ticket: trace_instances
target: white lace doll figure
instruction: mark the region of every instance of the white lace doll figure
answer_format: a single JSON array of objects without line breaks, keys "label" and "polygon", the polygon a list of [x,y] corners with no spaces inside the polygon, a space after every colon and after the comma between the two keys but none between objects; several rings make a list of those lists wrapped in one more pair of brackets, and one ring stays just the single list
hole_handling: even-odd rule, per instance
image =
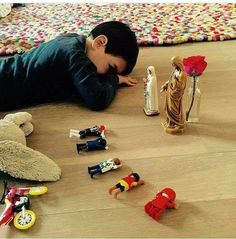
[{"label": "white lace doll figure", "polygon": [[147,69],[147,79],[143,79],[144,81],[144,90],[145,104],[144,111],[147,116],[156,115],[160,113],[159,111],[158,96],[157,78],[156,77],[155,70],[154,66],[149,66]]}]

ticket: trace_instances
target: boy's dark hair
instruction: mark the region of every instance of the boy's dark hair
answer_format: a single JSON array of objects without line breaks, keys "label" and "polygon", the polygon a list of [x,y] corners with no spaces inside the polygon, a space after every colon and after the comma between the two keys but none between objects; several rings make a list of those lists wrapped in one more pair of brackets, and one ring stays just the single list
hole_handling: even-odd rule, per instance
[{"label": "boy's dark hair", "polygon": [[132,174],[137,182],[139,181],[140,177],[137,173],[132,173]]},{"label": "boy's dark hair", "polygon": [[138,55],[139,49],[137,44],[137,40],[135,34],[129,27],[129,26],[121,22],[115,21],[107,21],[109,22],[105,22],[98,25],[90,32],[89,36],[95,38],[100,35],[104,35],[107,37],[108,41],[105,49],[105,53],[111,54],[115,56],[119,56],[123,58],[126,62],[127,65],[125,71],[121,73],[123,74],[121,75],[126,75],[130,73],[133,69],[136,63]]}]

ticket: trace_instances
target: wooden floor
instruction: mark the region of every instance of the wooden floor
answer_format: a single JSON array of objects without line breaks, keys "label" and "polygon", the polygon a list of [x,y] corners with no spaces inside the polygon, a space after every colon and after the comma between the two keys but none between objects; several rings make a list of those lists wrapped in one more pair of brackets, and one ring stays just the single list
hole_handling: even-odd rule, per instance
[{"label": "wooden floor", "polygon": [[[12,226],[8,226],[0,229],[0,238],[164,238],[168,237],[177,238],[211,237],[217,238],[236,237],[236,78],[236,41],[231,41],[218,42],[191,43],[167,47],[153,47],[141,48],[138,63],[133,75],[139,80],[139,84],[132,88],[120,88],[113,104],[106,110],[102,112],[93,112],[69,103],[53,104],[40,106],[24,109],[33,115],[35,130],[33,134],[28,137],[28,146],[41,152],[52,158],[62,168],[62,177],[60,181],[52,183],[45,183],[49,190],[48,194],[40,197],[32,197],[31,202],[32,208],[37,215],[36,225],[27,231],[19,231]],[[208,67],[201,78],[202,99],[201,104],[201,121],[196,124],[188,124],[186,132],[182,135],[168,135],[162,129],[161,124],[165,119],[163,108],[165,94],[160,95],[161,115],[153,117],[144,116],[143,110],[144,102],[142,78],[146,76],[146,67],[153,64],[156,68],[159,86],[169,78],[171,70],[170,58],[175,55],[185,57],[193,55],[205,55]],[[109,150],[77,154],[75,145],[78,140],[69,138],[69,129],[83,129],[96,124],[105,124],[107,128],[106,135],[109,145]],[[159,221],[155,221],[144,213],[144,204],[154,197],[156,193],[165,187],[170,187],[175,190],[180,207],[176,210],[166,210]],[[121,193],[118,201],[108,194],[108,188],[132,171],[138,172],[146,184],[130,191]],[[107,173],[93,180],[89,176],[87,172],[87,166],[112,157],[119,157],[123,162],[123,168]],[[26,183],[16,180],[10,183]],[[0,116],[4,117],[5,113],[1,112]]]}]

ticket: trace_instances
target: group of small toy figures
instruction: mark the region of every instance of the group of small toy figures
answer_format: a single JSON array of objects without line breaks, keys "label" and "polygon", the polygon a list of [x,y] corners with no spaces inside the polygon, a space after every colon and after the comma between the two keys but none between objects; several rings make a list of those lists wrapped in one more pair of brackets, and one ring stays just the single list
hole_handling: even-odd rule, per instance
[{"label": "group of small toy figures", "polygon": [[[163,212],[164,212],[165,208],[177,208],[177,204],[174,201],[176,197],[176,194],[174,190],[170,188],[166,188],[156,194],[155,198],[148,202],[144,207],[146,213],[155,220],[158,220]],[[132,173],[127,176],[119,180],[117,184],[109,188],[109,194],[112,195],[113,190],[114,192],[114,198],[117,198],[118,194],[119,194],[124,191],[127,191],[139,185],[143,185],[145,180],[141,180],[139,174],[137,173]],[[121,161],[117,158],[113,158],[115,159],[110,159],[101,162],[96,165],[89,167],[88,166],[88,171],[91,177],[92,178],[94,174],[99,173],[103,174],[104,173],[108,171],[116,169],[122,166]]]},{"label": "group of small toy figures", "polygon": [[[145,212],[151,217],[155,220],[158,220],[163,212],[164,212],[165,208],[177,208],[177,204],[173,202],[175,201],[176,195],[173,189],[169,188],[166,188],[156,194],[155,198],[148,202],[144,207]],[[104,124],[99,126],[96,126],[82,130],[70,130],[70,137],[75,136],[83,139],[88,136],[98,136],[99,138],[95,140],[88,141],[84,144],[77,144],[78,154],[80,150],[89,151],[99,149],[106,149],[107,145],[106,146],[105,133],[105,128]],[[141,180],[139,174],[133,172],[125,177],[121,179],[113,186],[109,189],[109,193],[111,196],[114,190],[114,198],[118,199],[117,198],[120,193],[124,191],[127,191],[139,185],[143,185],[145,180]],[[98,174],[103,174],[109,171],[117,169],[122,166],[121,160],[118,158],[112,158],[88,167],[88,172],[91,178]]]},{"label": "group of small toy figures", "polygon": [[[173,189],[169,188],[166,188],[156,194],[155,198],[150,201],[146,204],[145,203],[144,209],[147,214],[155,220],[158,220],[163,212],[164,212],[165,208],[177,208],[177,204],[174,203],[174,202],[176,195]],[[114,198],[117,198],[120,193],[126,191],[127,191],[139,185],[143,185],[145,180],[141,180],[139,174],[135,173],[132,173],[127,176],[119,180],[116,185],[112,186],[109,190],[109,194],[112,195],[113,190],[114,192]],[[116,169],[122,166],[121,161],[117,158],[113,158],[115,159],[109,159],[105,161],[101,162],[96,165],[89,167],[88,166],[88,171],[91,177],[92,178],[94,174],[98,173],[102,174],[111,170]]]},{"label": "group of small toy figures", "polygon": [[[147,214],[155,220],[158,220],[163,212],[164,212],[165,208],[177,208],[177,204],[173,202],[175,201],[176,195],[173,189],[170,188],[166,188],[156,194],[155,198],[150,201],[146,204],[145,203],[144,209]],[[117,198],[120,193],[124,191],[127,191],[139,185],[143,185],[145,180],[141,180],[139,174],[137,173],[132,173],[127,176],[119,180],[116,185],[112,186],[109,190],[109,194],[112,195],[113,190],[114,192],[114,198]],[[122,166],[121,161],[117,158],[112,158],[114,159],[109,159],[101,162],[93,166],[88,167],[88,172],[90,175],[92,179],[94,175],[95,174],[102,174],[111,170],[113,170],[121,167]]]},{"label": "group of small toy figures", "polygon": [[83,143],[77,144],[77,150],[78,154],[80,151],[86,151],[99,150],[108,149],[107,142],[105,138],[105,127],[104,125],[100,125],[100,126],[95,125],[94,127],[83,129],[85,130],[75,130],[71,129],[70,132],[70,137],[72,137],[74,136],[79,138],[82,139],[86,138],[88,136],[97,136],[98,138],[94,140],[90,140],[85,143]]}]

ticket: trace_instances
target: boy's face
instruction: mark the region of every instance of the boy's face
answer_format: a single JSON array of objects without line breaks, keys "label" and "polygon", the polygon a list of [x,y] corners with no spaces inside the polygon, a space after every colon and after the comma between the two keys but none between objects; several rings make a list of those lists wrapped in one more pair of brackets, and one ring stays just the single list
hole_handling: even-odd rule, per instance
[{"label": "boy's face", "polygon": [[92,40],[91,48],[87,47],[87,54],[88,58],[92,61],[97,68],[97,73],[102,74],[104,74],[108,72],[110,68],[115,68],[117,73],[117,74],[121,73],[125,70],[126,66],[126,62],[122,57],[116,56],[106,53],[105,52],[105,48],[107,41],[107,40],[106,36],[102,35],[101,35]]}]

